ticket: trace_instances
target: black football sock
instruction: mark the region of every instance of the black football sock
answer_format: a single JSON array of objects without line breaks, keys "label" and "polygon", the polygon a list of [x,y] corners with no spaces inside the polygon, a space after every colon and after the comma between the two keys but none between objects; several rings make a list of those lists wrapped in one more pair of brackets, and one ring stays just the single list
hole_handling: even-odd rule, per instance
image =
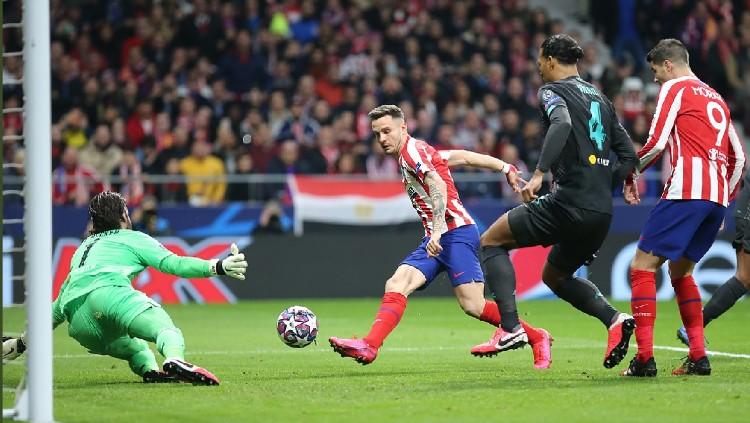
[{"label": "black football sock", "polygon": [[486,246],[481,248],[481,254],[484,273],[486,282],[490,289],[498,306],[501,317],[501,327],[507,332],[511,332],[520,325],[515,298],[516,286],[516,282],[514,269],[509,257],[508,250],[500,246]]},{"label": "black football sock", "polygon": [[618,313],[604,297],[593,283],[586,279],[578,277],[570,277],[560,283],[554,292],[557,296],[574,306],[577,309],[600,320],[607,327],[609,327]]},{"label": "black football sock", "polygon": [[705,305],[703,309],[703,323],[704,327],[712,321],[720,316],[735,304],[736,301],[749,291],[736,277],[732,277],[716,290],[709,301]]}]

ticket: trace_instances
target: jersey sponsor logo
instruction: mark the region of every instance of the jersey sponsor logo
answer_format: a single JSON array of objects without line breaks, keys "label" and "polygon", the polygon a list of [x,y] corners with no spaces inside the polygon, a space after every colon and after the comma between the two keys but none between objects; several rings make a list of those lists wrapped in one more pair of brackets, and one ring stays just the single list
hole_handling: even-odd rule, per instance
[{"label": "jersey sponsor logo", "polygon": [[609,166],[611,160],[599,157],[598,157],[593,154],[591,154],[588,158],[589,164],[594,165]]},{"label": "jersey sponsor logo", "polygon": [[[163,304],[198,302],[199,303],[236,303],[236,297],[228,287],[217,277],[187,279],[172,275],[163,273],[153,268],[148,267],[133,279],[133,287],[143,292],[151,298]],[[229,256],[231,243],[235,241],[241,249],[249,244],[249,238],[242,238],[238,239],[221,237],[211,237],[191,246],[181,238],[171,237],[157,238],[166,248],[176,254],[206,259]],[[53,299],[57,297],[61,287],[69,272],[71,260],[76,250],[80,245],[80,240],[75,238],[62,238],[57,241],[54,249],[53,262],[54,275],[53,282]]]}]

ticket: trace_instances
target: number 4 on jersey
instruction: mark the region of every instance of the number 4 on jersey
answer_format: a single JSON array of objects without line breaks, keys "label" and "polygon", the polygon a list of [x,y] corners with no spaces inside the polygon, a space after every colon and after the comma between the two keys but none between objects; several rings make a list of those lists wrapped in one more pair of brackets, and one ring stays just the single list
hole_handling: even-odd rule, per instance
[{"label": "number 4 on jersey", "polygon": [[596,101],[591,101],[590,108],[591,117],[588,122],[590,139],[595,142],[598,150],[603,150],[604,142],[606,137],[602,123],[600,102]]}]

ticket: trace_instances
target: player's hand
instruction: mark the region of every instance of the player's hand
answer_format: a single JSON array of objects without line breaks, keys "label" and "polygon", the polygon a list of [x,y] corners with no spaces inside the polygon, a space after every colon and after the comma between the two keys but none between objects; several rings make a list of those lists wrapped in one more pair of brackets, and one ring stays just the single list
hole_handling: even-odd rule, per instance
[{"label": "player's hand", "polygon": [[244,280],[246,271],[248,265],[246,261],[243,253],[239,253],[237,246],[233,243],[230,248],[231,255],[223,260],[214,259],[211,265],[212,273],[219,275],[226,275],[239,280]]},{"label": "player's hand", "polygon": [[527,183],[526,181],[521,178],[517,168],[513,165],[507,164],[508,168],[508,172],[506,172],[506,178],[509,185],[515,193],[520,193],[522,189]]},{"label": "player's hand", "polygon": [[635,205],[640,203],[640,199],[638,189],[633,179],[629,177],[625,182],[623,186],[623,194],[625,202],[630,205]]},{"label": "player's hand", "polygon": [[430,257],[435,257],[439,255],[443,250],[440,244],[441,234],[433,233],[431,236],[429,241],[426,246],[426,249]]},{"label": "player's hand", "polygon": [[25,340],[25,332],[19,338],[3,337],[3,361],[9,361],[14,360],[24,353],[27,348]]},{"label": "player's hand", "polygon": [[529,202],[534,200],[538,198],[536,194],[541,187],[543,180],[543,173],[536,171],[530,180],[525,185],[520,191],[524,202]]}]

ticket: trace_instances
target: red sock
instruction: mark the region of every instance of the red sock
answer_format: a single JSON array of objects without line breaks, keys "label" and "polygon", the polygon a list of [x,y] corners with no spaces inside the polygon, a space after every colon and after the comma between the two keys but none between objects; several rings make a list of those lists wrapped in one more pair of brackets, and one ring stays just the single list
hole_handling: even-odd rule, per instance
[{"label": "red sock", "polygon": [[[493,301],[486,301],[482,313],[478,319],[497,327],[500,323],[501,317],[497,304]],[[535,328],[524,321],[520,320],[522,326],[526,332],[530,343],[533,344],[542,339],[542,333]]]},{"label": "red sock", "polygon": [[631,308],[633,316],[636,322],[635,334],[638,347],[637,359],[641,362],[646,362],[648,359],[653,357],[653,333],[656,316],[656,284],[655,273],[650,271],[632,269],[630,273],[632,290],[631,295]]},{"label": "red sock", "polygon": [[403,314],[407,304],[407,299],[404,295],[394,292],[386,292],[383,297],[380,308],[378,311],[374,322],[369,333],[364,339],[371,347],[380,348],[384,340],[398,324]]},{"label": "red sock", "polygon": [[694,361],[705,356],[704,334],[702,308],[701,296],[693,277],[690,275],[677,279],[672,279],[672,284],[675,290],[677,300],[682,321],[687,332],[690,346],[689,358]]}]

